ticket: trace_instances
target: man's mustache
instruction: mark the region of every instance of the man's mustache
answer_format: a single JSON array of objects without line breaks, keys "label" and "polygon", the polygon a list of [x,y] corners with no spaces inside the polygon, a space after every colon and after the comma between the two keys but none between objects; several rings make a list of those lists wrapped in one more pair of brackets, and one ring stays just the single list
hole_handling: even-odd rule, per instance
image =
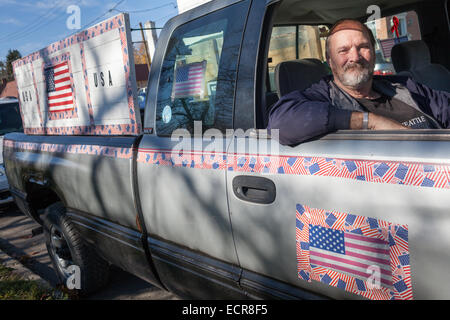
[{"label": "man's mustache", "polygon": [[368,69],[369,67],[369,63],[366,61],[362,60],[359,62],[352,62],[348,63],[344,66],[343,70],[346,71],[350,69],[356,68],[361,69]]}]

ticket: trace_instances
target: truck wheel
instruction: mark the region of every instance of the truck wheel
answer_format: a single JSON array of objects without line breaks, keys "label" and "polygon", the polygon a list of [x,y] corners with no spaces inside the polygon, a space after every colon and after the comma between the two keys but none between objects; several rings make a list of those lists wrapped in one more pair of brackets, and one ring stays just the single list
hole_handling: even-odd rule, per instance
[{"label": "truck wheel", "polygon": [[[70,289],[76,289],[79,295],[84,295],[89,294],[98,290],[107,284],[109,276],[109,265],[106,261],[99,257],[93,249],[86,244],[70,219],[66,214],[66,210],[62,203],[58,202],[49,206],[45,211],[43,219],[44,225],[44,232],[47,249],[58,277],[62,285],[66,286]],[[73,273],[79,271],[79,276]],[[69,282],[67,280],[72,276]]]}]

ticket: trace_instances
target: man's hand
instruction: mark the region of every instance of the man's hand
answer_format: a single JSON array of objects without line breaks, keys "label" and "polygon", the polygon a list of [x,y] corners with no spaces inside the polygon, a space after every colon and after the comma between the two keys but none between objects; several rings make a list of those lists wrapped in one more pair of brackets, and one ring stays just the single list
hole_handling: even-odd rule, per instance
[{"label": "man's hand", "polygon": [[[409,129],[409,128],[391,119],[371,113],[369,113],[368,120],[368,129],[373,130],[400,130]],[[353,112],[351,116],[350,125],[350,129],[357,130],[361,130],[363,123],[363,112]]]}]

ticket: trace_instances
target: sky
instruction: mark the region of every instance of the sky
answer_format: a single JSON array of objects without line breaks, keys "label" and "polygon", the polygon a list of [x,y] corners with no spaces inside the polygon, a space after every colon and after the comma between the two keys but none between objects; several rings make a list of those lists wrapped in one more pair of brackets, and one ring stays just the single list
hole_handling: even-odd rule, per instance
[{"label": "sky", "polygon": [[[139,22],[154,21],[157,27],[162,27],[168,19],[178,14],[177,1],[158,0],[47,0],[0,0],[0,61],[6,61],[6,56],[9,49],[17,49],[23,57],[58,41],[63,39],[81,30],[67,28],[67,21],[74,23],[73,11],[66,12],[71,5],[77,5],[80,9],[80,27],[83,29],[123,12],[129,12],[131,28],[139,28]],[[141,41],[140,31],[132,31],[132,41]]]}]

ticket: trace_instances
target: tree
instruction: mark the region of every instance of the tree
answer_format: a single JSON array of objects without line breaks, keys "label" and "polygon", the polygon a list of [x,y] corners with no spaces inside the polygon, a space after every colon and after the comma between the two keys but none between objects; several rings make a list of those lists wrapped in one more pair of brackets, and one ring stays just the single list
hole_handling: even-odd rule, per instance
[{"label": "tree", "polygon": [[135,64],[147,64],[147,60],[145,48],[145,44],[144,43],[140,43],[138,47],[139,48],[134,47],[134,54]]},{"label": "tree", "polygon": [[9,48],[6,58],[6,70],[8,82],[14,80],[14,76],[13,71],[12,62],[22,57],[19,51],[15,49],[14,50],[10,49]]},{"label": "tree", "polygon": [[6,68],[6,64],[2,61],[0,61],[0,80],[5,79],[7,79],[8,78]]}]

